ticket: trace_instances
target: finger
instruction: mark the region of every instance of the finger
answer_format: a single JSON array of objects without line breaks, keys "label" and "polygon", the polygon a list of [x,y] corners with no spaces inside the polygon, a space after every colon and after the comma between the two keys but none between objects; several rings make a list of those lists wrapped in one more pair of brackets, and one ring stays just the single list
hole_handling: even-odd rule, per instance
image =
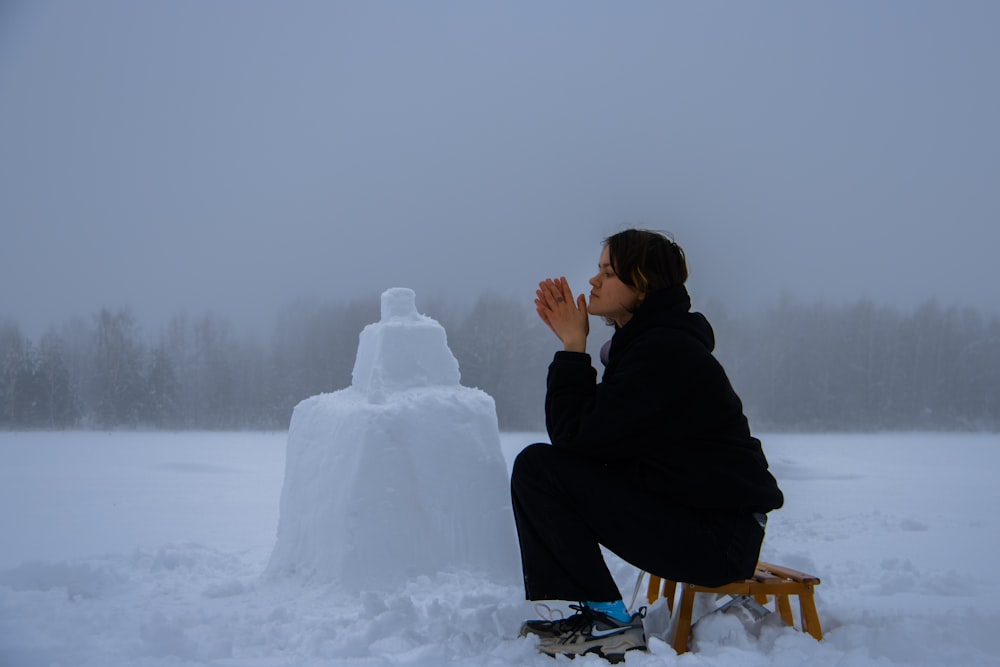
[{"label": "finger", "polygon": [[545,309],[550,310],[555,306],[555,301],[548,290],[549,289],[540,289],[536,291],[536,298],[535,300],[536,308],[544,307]]},{"label": "finger", "polygon": [[554,281],[550,279],[543,283],[543,290],[546,302],[550,307],[554,307],[559,301],[560,293]]},{"label": "finger", "polygon": [[561,277],[558,285],[561,297],[564,298],[567,303],[573,303],[574,301],[573,292],[569,285],[568,281],[565,277]]},{"label": "finger", "polygon": [[567,294],[565,287],[565,277],[561,277],[550,282],[550,288],[553,301],[557,304],[562,304],[572,300],[572,296]]}]

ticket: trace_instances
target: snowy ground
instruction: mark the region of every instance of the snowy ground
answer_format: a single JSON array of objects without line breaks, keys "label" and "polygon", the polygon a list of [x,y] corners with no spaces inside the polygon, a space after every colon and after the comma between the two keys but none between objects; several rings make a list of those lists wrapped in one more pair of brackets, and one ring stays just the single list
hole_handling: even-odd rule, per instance
[{"label": "snowy ground", "polygon": [[[519,622],[534,613],[516,586],[486,582],[460,572],[419,579],[390,594],[347,595],[332,588],[260,580],[274,542],[284,462],[285,434],[51,433],[0,433],[0,667],[71,666],[215,665],[221,667],[445,665],[604,665],[592,655],[572,662],[536,655],[532,640],[516,638]],[[1000,665],[1000,569],[994,565],[1000,552],[1000,483],[1000,435],[988,434],[764,435],[765,449],[786,496],[786,509],[772,513],[763,558],[820,575],[817,604],[826,635],[822,644],[793,630],[767,625],[749,634],[735,616],[713,615],[696,628],[694,652],[678,657],[666,643],[652,639],[649,653],[630,653],[628,665],[880,665]],[[637,573],[615,559],[612,566],[628,602]],[[508,462],[520,447],[543,436],[511,433],[502,438]],[[659,606],[649,621],[663,620]]]}]

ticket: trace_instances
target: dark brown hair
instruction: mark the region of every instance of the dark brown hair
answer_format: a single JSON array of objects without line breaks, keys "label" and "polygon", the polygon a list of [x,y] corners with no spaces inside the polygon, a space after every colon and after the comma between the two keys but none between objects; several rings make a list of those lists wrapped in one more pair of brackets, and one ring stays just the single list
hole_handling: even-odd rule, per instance
[{"label": "dark brown hair", "polygon": [[607,237],[603,245],[608,248],[612,267],[620,280],[625,284],[648,294],[652,294],[672,286],[684,284],[688,276],[688,272],[684,252],[677,243],[662,233],[639,229],[629,229]]}]

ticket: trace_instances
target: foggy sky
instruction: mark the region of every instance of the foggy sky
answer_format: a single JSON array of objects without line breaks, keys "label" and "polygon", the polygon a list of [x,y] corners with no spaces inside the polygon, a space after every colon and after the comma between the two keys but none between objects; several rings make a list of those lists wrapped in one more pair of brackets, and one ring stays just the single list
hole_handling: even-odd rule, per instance
[{"label": "foggy sky", "polygon": [[128,305],[153,329],[173,313],[213,311],[241,325],[269,326],[278,307],[302,295],[337,301],[402,285],[417,290],[419,303],[433,295],[466,299],[487,291],[531,300],[538,279],[565,274],[579,293],[596,267],[602,237],[631,224],[670,231],[688,253],[695,308],[714,301],[735,309],[769,306],[783,296],[849,302],[863,297],[907,309],[933,297],[945,305],[973,305],[996,313],[1000,230],[1000,86],[1000,2],[859,1],[818,3],[766,2],[152,2],[0,3],[0,312],[33,336],[69,317]]}]

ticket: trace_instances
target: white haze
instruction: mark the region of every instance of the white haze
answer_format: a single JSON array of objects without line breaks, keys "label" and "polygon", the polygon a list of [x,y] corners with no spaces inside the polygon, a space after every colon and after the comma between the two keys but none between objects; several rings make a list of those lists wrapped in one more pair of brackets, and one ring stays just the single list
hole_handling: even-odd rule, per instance
[{"label": "white haze", "polygon": [[267,326],[280,306],[297,297],[351,298],[403,284],[429,296],[469,299],[488,291],[530,299],[537,279],[565,273],[581,292],[596,262],[601,237],[628,224],[671,230],[689,253],[695,302],[756,309],[788,294],[801,299],[855,300],[863,297],[908,308],[929,298],[996,311],[994,292],[1000,273],[993,256],[1000,217],[1000,92],[994,81],[1000,56],[1000,5],[992,2],[680,3],[514,2],[510,3],[216,2],[141,3],[101,0],[85,3],[5,2],[0,8],[0,318],[9,317],[33,336],[67,317],[128,305],[152,328],[176,312],[212,310],[242,326]]}]

